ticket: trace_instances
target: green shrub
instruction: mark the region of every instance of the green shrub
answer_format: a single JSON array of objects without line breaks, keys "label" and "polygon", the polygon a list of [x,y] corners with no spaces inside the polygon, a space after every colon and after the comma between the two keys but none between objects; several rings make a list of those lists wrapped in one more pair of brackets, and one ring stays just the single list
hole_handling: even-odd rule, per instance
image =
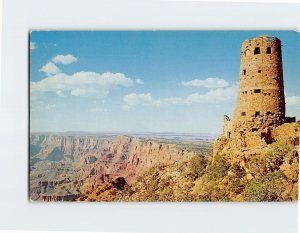
[{"label": "green shrub", "polygon": [[193,179],[194,180],[195,180],[200,177],[204,174],[207,163],[205,156],[201,155],[196,155],[191,159],[189,163],[190,173]]},{"label": "green shrub", "polygon": [[266,176],[260,176],[256,177],[250,181],[248,185],[246,185],[245,189],[242,194],[243,197],[245,201],[278,201],[282,200],[282,199],[281,195],[285,188],[285,178],[284,174],[280,171],[276,171]]},{"label": "green shrub", "polygon": [[274,145],[272,145],[272,148],[269,152],[265,154],[258,154],[251,157],[249,161],[251,173],[259,175],[264,176],[268,174],[279,170],[281,165],[284,163],[285,159],[292,151],[292,146],[287,144],[279,143],[274,143]]},{"label": "green shrub", "polygon": [[214,180],[222,179],[228,172],[230,167],[230,164],[224,155],[220,154],[217,155],[216,154],[211,164],[207,166],[206,173],[208,175],[209,179]]},{"label": "green shrub", "polygon": [[230,168],[230,171],[234,173],[237,178],[241,178],[245,176],[246,174],[245,170],[243,168],[242,169],[238,163],[234,163]]}]

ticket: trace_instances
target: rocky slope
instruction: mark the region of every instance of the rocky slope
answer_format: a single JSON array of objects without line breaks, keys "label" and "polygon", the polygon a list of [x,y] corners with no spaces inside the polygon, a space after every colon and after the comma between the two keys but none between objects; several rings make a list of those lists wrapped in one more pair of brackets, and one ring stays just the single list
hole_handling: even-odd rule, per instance
[{"label": "rocky slope", "polygon": [[291,123],[282,125],[273,130],[271,136],[272,142],[266,145],[257,145],[250,147],[238,148],[228,141],[220,148],[220,140],[216,141],[215,152],[213,156],[205,156],[200,153],[187,161],[180,162],[152,167],[145,172],[131,185],[111,179],[99,186],[91,192],[84,193],[80,198],[81,201],[191,201],[249,201],[253,202],[264,201],[298,201],[299,140],[299,123]]},{"label": "rocky slope", "polygon": [[186,161],[193,157],[197,152],[197,150],[208,151],[210,143],[191,144],[187,143],[176,143],[164,142],[152,139],[141,139],[123,136],[111,138],[106,138],[94,136],[76,136],[44,135],[35,134],[30,136],[30,200],[58,201],[72,201],[79,197],[82,193],[91,192],[98,186],[115,177],[123,177],[129,185],[131,184],[148,169],[152,167]]},{"label": "rocky slope", "polygon": [[212,157],[198,155],[186,162],[177,162],[173,164],[157,166],[149,169],[130,186],[121,177],[117,180],[111,179],[96,188],[91,192],[84,193],[78,200],[83,201],[153,201],[176,201],[180,202],[193,201],[249,201],[253,202],[264,201],[296,201],[298,198],[298,176],[299,158],[298,153],[292,145],[283,143],[273,143],[267,149],[248,154],[241,153],[232,155],[228,153],[218,154]]}]

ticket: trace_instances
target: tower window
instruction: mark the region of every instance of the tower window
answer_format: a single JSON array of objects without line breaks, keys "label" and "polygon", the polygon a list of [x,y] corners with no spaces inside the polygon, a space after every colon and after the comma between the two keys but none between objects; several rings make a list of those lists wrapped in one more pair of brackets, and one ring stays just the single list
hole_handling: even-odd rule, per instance
[{"label": "tower window", "polygon": [[255,47],[254,52],[254,54],[260,54],[260,47]]},{"label": "tower window", "polygon": [[261,73],[261,70],[259,68],[258,73]]},{"label": "tower window", "polygon": [[271,47],[267,47],[267,51],[266,52],[267,54],[271,54],[272,50]]},{"label": "tower window", "polygon": [[241,112],[241,116],[246,116],[246,112]]},{"label": "tower window", "polygon": [[255,88],[254,93],[261,93],[261,89],[256,89]]},{"label": "tower window", "polygon": [[258,111],[255,112],[255,117],[259,117],[260,116],[260,112]]},{"label": "tower window", "polygon": [[227,138],[230,138],[231,133],[229,132],[227,132]]},{"label": "tower window", "polygon": [[246,69],[243,70],[243,75],[246,75]]}]

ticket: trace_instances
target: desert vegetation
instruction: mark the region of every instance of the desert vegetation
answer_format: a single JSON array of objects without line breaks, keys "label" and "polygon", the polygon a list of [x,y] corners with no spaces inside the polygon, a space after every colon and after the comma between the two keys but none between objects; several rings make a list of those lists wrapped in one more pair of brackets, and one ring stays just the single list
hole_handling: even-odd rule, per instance
[{"label": "desert vegetation", "polygon": [[176,201],[180,202],[191,201],[247,201],[251,202],[260,201],[294,201],[298,199],[298,153],[292,145],[281,143],[274,143],[267,149],[247,157],[245,154],[235,155],[221,153],[214,156],[206,156],[198,154],[186,162],[175,163],[168,165],[159,165],[150,168],[131,185],[126,184],[120,185],[113,185],[117,182],[114,180],[109,181],[99,187],[92,193],[84,195],[81,200],[94,201]]}]

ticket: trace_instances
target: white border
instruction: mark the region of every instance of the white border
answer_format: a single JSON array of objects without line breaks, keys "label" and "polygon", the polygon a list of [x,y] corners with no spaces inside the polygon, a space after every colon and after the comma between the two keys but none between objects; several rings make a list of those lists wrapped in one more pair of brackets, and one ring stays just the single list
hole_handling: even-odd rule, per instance
[{"label": "white border", "polygon": [[184,2],[158,1],[117,1],[79,0],[5,0],[3,8],[2,72],[0,85],[1,89],[0,136],[0,229],[29,230],[58,230],[91,231],[160,232],[247,233],[295,233],[297,226],[297,203],[291,203],[141,203],[29,203],[27,199],[27,186],[28,112],[27,94],[28,75],[28,33],[30,29],[111,29],[211,29],[243,29],[291,29],[296,30],[300,28],[300,4],[243,3],[202,3],[191,1]]}]

